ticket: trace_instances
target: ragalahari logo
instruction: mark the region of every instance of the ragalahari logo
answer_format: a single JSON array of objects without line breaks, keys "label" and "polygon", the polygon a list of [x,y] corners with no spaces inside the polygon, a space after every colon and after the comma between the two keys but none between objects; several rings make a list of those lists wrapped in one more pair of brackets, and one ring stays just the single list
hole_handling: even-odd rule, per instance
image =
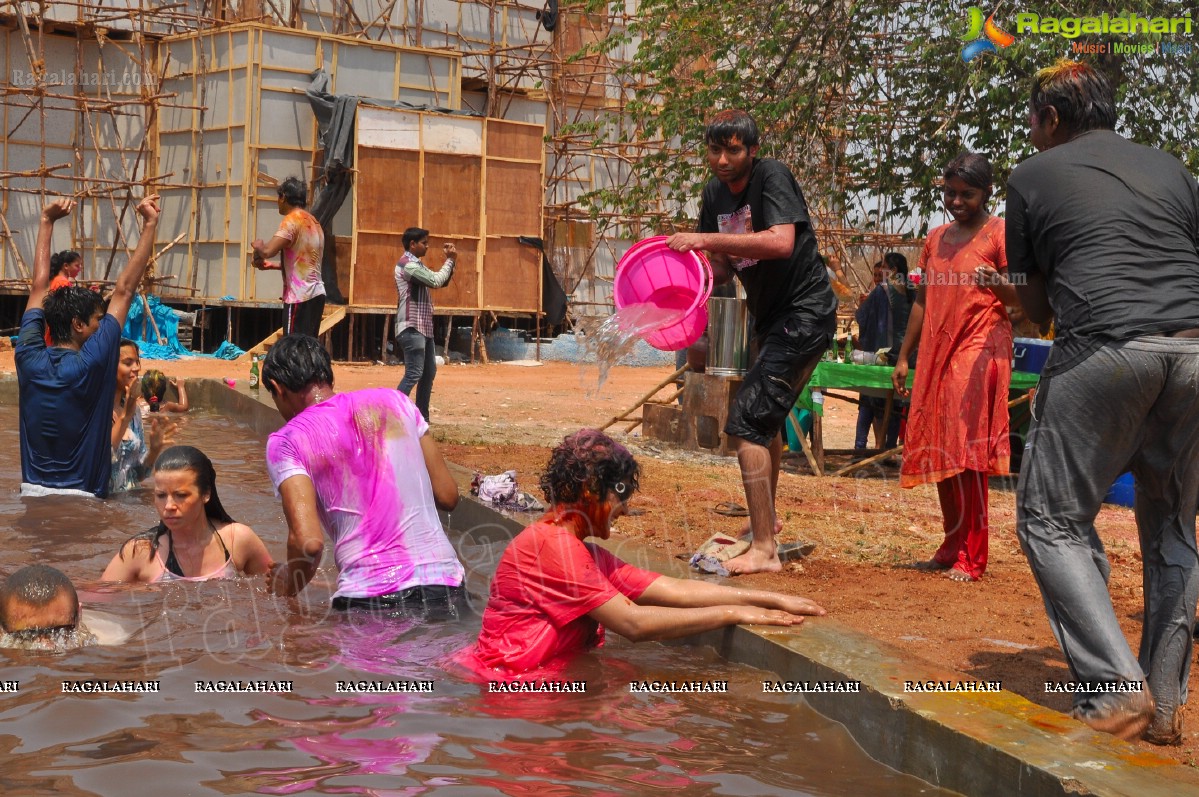
[{"label": "ragalahari logo", "polygon": [[983,10],[976,6],[972,6],[966,10],[968,17],[968,30],[961,40],[968,42],[961,51],[961,57],[964,62],[968,62],[985,53],[998,51],[998,48],[1005,48],[1014,43],[1015,37],[998,27],[995,23],[992,15],[984,18]]}]

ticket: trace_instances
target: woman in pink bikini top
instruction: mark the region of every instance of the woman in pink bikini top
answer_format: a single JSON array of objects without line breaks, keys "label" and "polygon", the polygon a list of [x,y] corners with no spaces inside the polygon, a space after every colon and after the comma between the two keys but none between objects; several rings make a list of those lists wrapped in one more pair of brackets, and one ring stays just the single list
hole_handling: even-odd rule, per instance
[{"label": "woman in pink bikini top", "polygon": [[102,580],[138,583],[165,581],[201,581],[219,578],[232,578],[240,574],[257,575],[266,573],[274,563],[264,544],[251,528],[232,519],[222,506],[217,492],[215,470],[209,458],[196,448],[189,446],[174,446],[162,452],[155,464],[153,472],[155,506],[161,519],[158,525],[127,540],[104,571]]}]

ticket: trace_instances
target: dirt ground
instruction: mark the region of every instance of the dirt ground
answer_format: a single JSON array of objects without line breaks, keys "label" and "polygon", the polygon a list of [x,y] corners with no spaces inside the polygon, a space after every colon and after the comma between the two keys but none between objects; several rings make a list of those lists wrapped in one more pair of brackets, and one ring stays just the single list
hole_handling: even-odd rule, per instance
[{"label": "dirt ground", "polygon": [[[1001,681],[1004,688],[1052,709],[1069,710],[1069,696],[1044,692],[1044,682],[1070,680],[1064,659],[1050,630],[1040,596],[1014,535],[1014,482],[994,478],[990,498],[991,540],[988,572],[979,583],[965,584],[899,567],[930,556],[940,541],[940,512],[934,487],[900,490],[895,467],[876,468],[859,478],[815,477],[795,458],[786,458],[777,504],[784,529],[780,540],[815,542],[815,553],[778,574],[743,577],[746,584],[812,597],[828,609],[830,618],[904,650],[911,657],[927,661],[935,673],[949,667],[977,680]],[[537,480],[553,443],[580,427],[600,427],[627,410],[671,373],[669,368],[614,368],[597,391],[598,370],[564,363],[445,365],[438,370],[432,401],[433,430],[449,460],[487,474],[516,469],[520,488],[537,494]],[[717,515],[712,509],[721,501],[745,502],[734,459],[682,452],[640,437],[640,427],[626,433],[627,421],[607,430],[630,446],[643,466],[642,489],[632,504],[641,514],[621,519],[616,532],[670,554],[690,551],[715,531],[735,531],[745,520]],[[1132,510],[1106,505],[1096,522],[1112,563],[1111,592],[1125,631],[1135,651],[1139,643],[1142,603],[1140,559]],[[201,359],[148,364],[174,376],[246,379],[249,364]],[[334,367],[339,390],[398,384],[402,367],[342,364]],[[830,401],[826,404],[825,446],[851,447],[856,406]],[[1189,722],[1181,748],[1140,747],[1199,766],[1199,726]],[[0,351],[0,372],[14,372],[12,351]],[[1198,688],[1192,669],[1190,690]]]}]

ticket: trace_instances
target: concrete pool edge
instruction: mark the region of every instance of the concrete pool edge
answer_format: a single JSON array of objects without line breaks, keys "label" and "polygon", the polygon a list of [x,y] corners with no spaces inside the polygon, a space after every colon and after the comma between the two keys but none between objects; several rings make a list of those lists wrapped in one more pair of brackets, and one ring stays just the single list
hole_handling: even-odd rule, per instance
[{"label": "concrete pool edge", "polygon": [[[678,644],[708,644],[728,660],[770,671],[784,681],[859,682],[861,693],[808,693],[807,702],[823,715],[844,725],[869,755],[895,769],[965,795],[1134,795],[1144,797],[1199,793],[1199,775],[1189,767],[1089,730],[1086,726],[1007,691],[998,694],[904,693],[903,680],[974,681],[972,677],[908,658],[899,650],[825,618],[811,621],[798,631],[734,627],[692,637]],[[211,380],[188,380],[194,403],[232,416],[263,436],[283,425],[266,391],[258,393]],[[452,527],[466,532],[475,544],[502,545],[523,527],[528,517],[501,514],[469,496],[470,471],[454,466],[463,497],[452,518]],[[687,576],[685,566],[637,544],[618,540],[609,545],[634,564],[673,575]],[[0,403],[16,405],[16,379],[0,376]]]}]

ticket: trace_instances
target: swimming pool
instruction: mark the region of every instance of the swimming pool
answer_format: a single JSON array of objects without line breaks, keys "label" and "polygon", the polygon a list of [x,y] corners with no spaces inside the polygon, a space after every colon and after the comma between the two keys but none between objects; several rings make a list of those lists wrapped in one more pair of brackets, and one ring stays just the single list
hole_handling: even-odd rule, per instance
[{"label": "swimming pool", "polygon": [[[100,586],[94,581],[123,539],[157,521],[146,493],[106,502],[59,498],[18,498],[16,407],[0,405],[0,445],[15,453],[0,480],[0,571],[40,560],[58,566],[81,586],[88,622],[131,635],[121,644],[91,646],[58,654],[0,649],[4,681],[19,681],[19,691],[0,695],[0,790],[15,794],[143,794],[604,795],[670,792],[685,795],[870,795],[949,794],[869,760],[843,728],[808,709],[798,697],[762,694],[761,682],[776,676],[722,660],[706,648],[630,644],[612,635],[604,653],[582,656],[562,678],[586,682],[585,694],[499,694],[446,670],[446,656],[474,638],[477,616],[460,624],[420,625],[413,620],[327,610],[333,574],[327,567],[296,601],[272,598],[253,579],[132,589]],[[263,438],[229,419],[201,411],[187,417],[176,439],[205,449],[216,465],[221,499],[234,517],[253,526],[277,557],[282,551],[286,526],[262,466]],[[686,694],[632,693],[632,681],[728,681],[727,693]],[[471,585],[484,585],[498,548],[457,540],[461,555],[472,568]],[[77,684],[153,684],[158,691],[86,693]],[[391,692],[343,691],[361,682],[377,682]],[[224,682],[266,691],[220,691]]]}]

